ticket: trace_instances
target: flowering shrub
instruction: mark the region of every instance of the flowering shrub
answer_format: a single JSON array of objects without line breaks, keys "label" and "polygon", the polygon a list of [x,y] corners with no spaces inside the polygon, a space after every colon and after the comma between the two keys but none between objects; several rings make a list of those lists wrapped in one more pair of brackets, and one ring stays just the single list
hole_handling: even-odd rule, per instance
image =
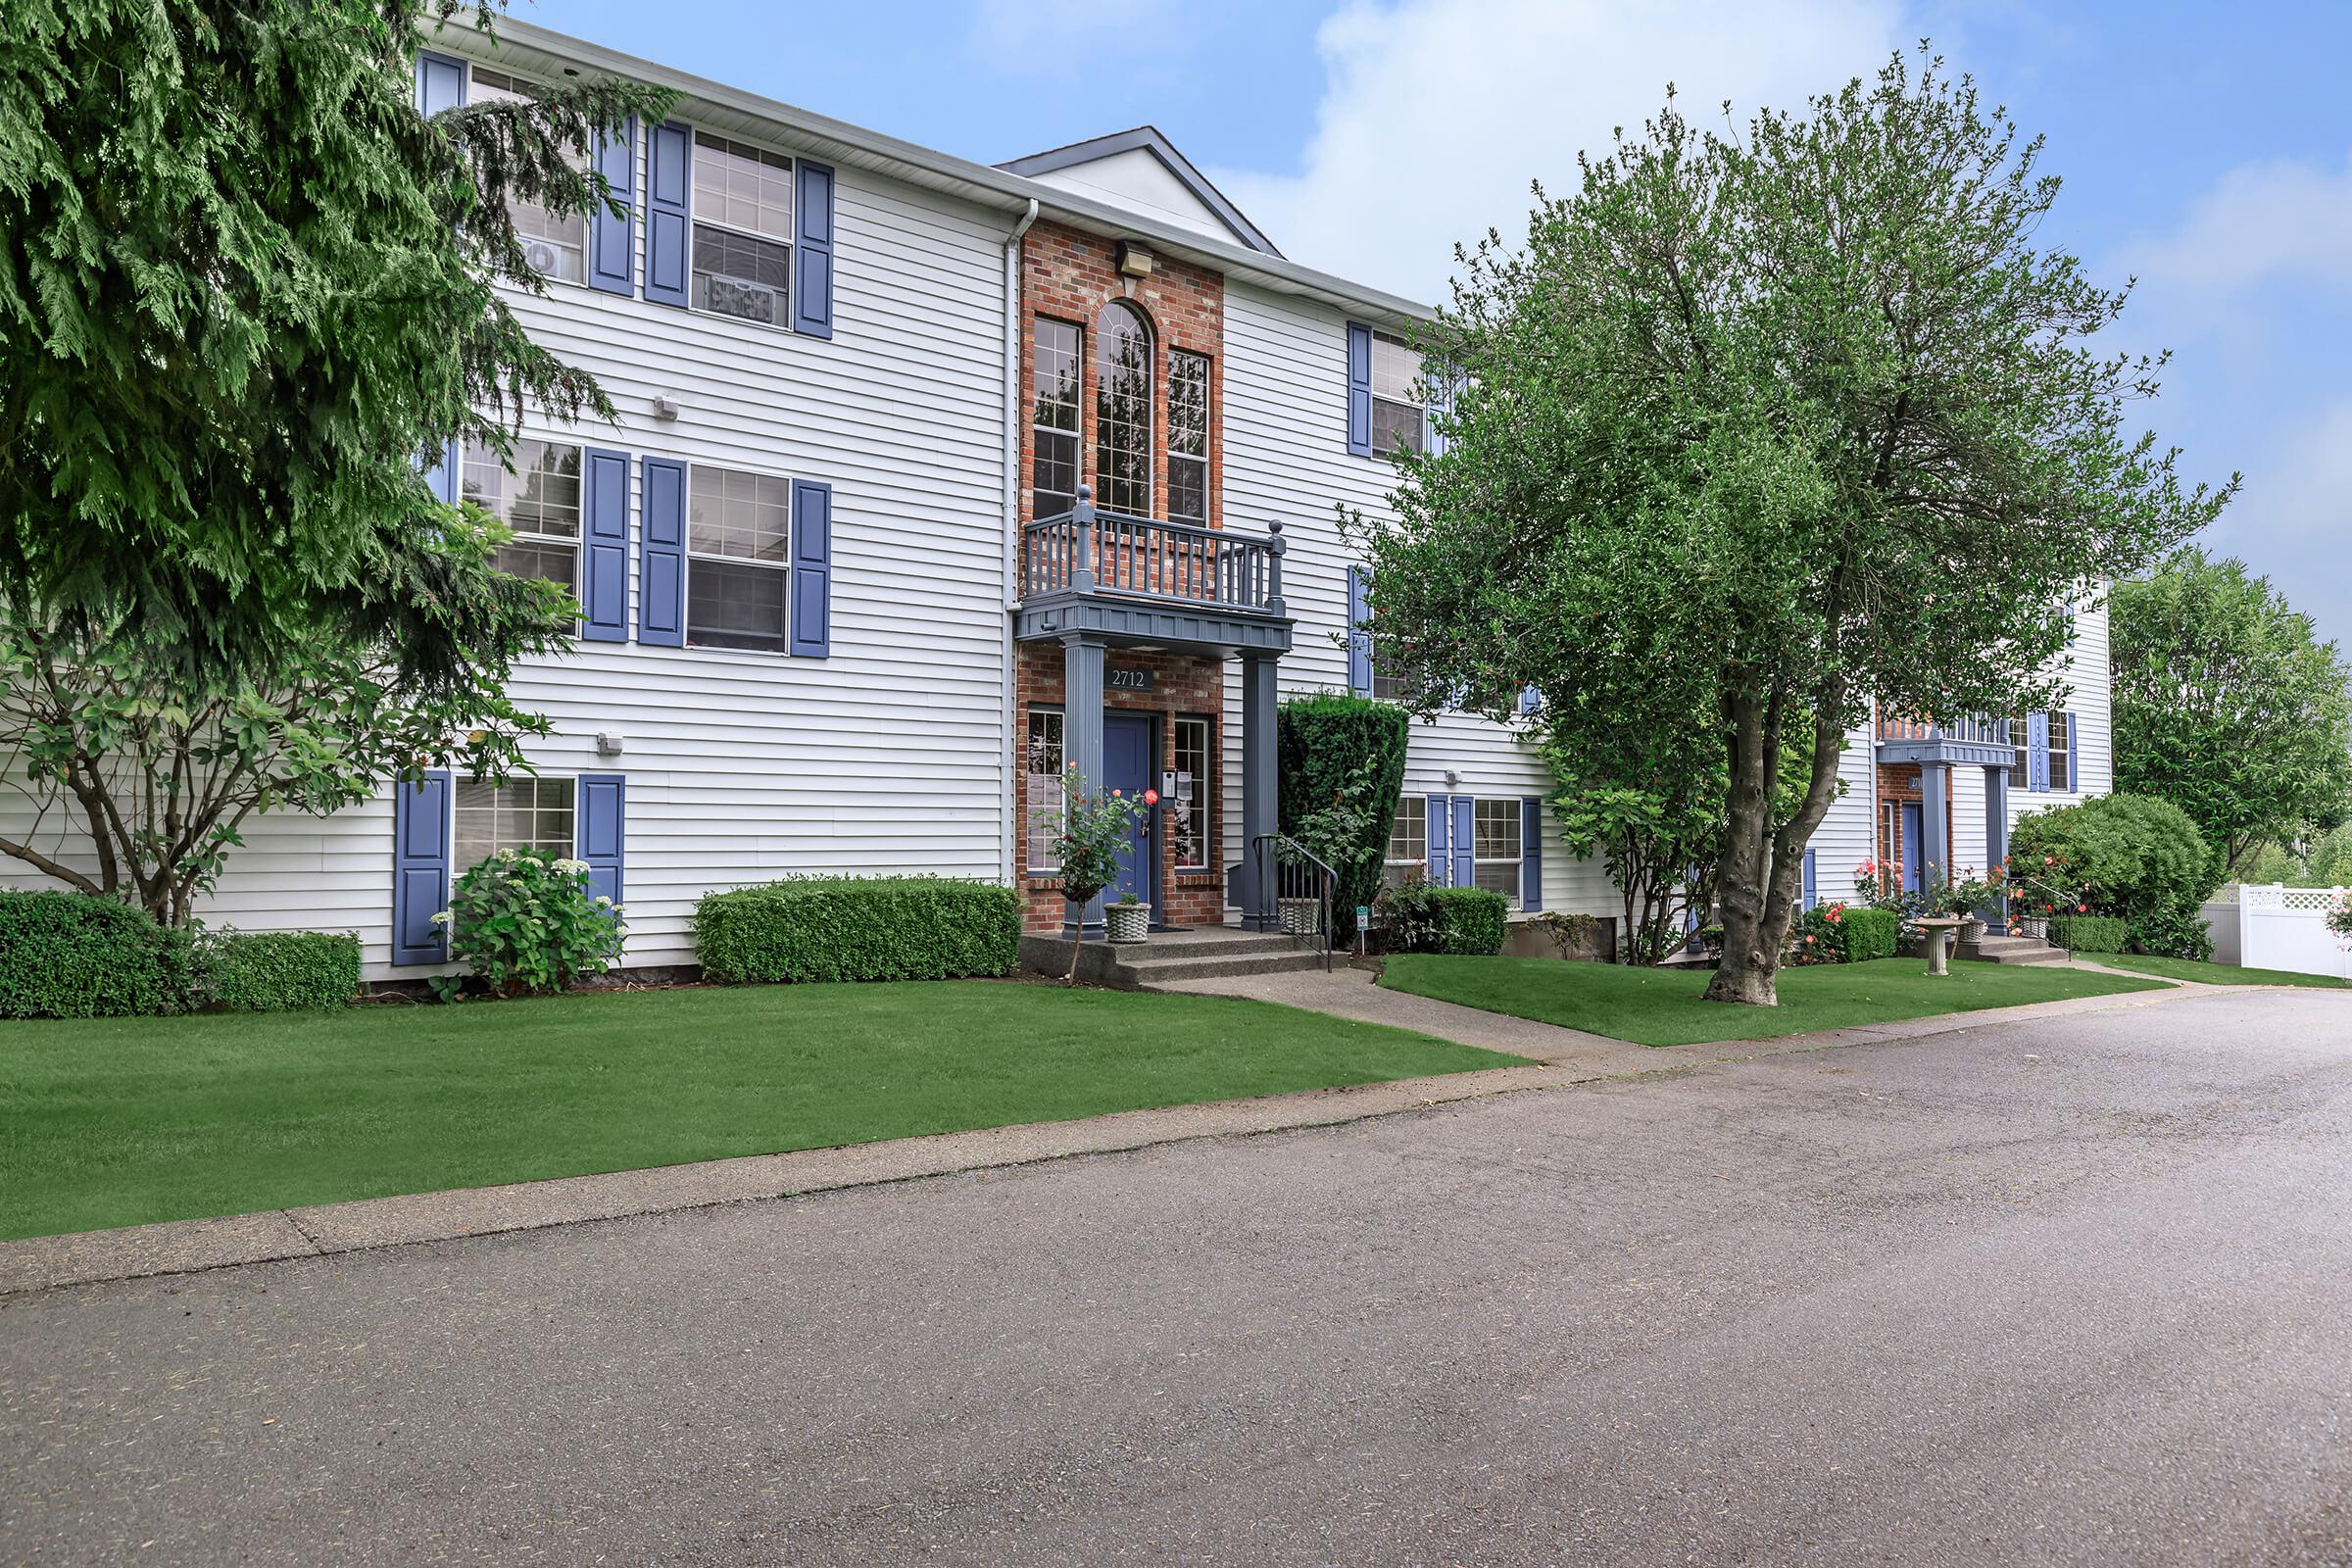
[{"label": "flowering shrub", "polygon": [[1884,866],[1874,858],[1867,858],[1855,867],[1853,875],[1857,896],[1867,907],[1892,909],[1899,913],[1906,912],[1912,897],[1901,888],[1899,867]]},{"label": "flowering shrub", "polygon": [[622,906],[590,893],[586,861],[504,849],[466,871],[457,882],[450,909],[434,918],[451,930],[451,953],[496,995],[551,994],[565,989],[575,977],[601,973],[620,957],[625,934]]},{"label": "flowering shrub", "polygon": [[1846,906],[1839,903],[1804,910],[1791,927],[1788,961],[1799,965],[1841,963],[1848,961]]},{"label": "flowering shrub", "polygon": [[2328,909],[2325,916],[2328,929],[2337,937],[2342,945],[2352,949],[2352,889],[2347,889],[2337,897]]}]

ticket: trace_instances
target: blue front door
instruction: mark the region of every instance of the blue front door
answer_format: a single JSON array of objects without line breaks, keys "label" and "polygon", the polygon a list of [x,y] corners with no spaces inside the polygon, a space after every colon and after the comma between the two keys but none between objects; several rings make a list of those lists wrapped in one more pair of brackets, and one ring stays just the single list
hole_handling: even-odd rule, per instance
[{"label": "blue front door", "polygon": [[[1105,785],[1131,798],[1139,798],[1153,785],[1153,720],[1148,715],[1110,713],[1104,719]],[[1118,875],[1105,897],[1115,902],[1131,891],[1140,902],[1153,902],[1152,816],[1146,815],[1129,828],[1127,845],[1120,854]]]},{"label": "blue front door", "polygon": [[1920,803],[1904,802],[1900,807],[1903,869],[1903,885],[1906,891],[1919,892],[1924,886],[1923,865],[1924,851],[1922,810]]}]

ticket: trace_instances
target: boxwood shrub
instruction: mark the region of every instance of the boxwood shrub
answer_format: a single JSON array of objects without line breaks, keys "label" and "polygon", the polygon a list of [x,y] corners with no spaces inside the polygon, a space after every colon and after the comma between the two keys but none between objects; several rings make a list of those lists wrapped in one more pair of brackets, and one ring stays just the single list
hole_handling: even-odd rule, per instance
[{"label": "boxwood shrub", "polygon": [[64,891],[0,891],[0,1018],[154,1015],[186,1011],[190,999],[189,948],[184,934],[165,929],[144,911],[105,898]]},{"label": "boxwood shrub", "polygon": [[1900,917],[1894,910],[1849,906],[1842,915],[1846,962],[1860,962],[1894,956],[1900,933]]},{"label": "boxwood shrub", "polygon": [[361,948],[355,935],[307,932],[245,933],[224,931],[198,940],[197,990],[203,1004],[232,1011],[281,1011],[334,1008],[351,1003],[361,986]]},{"label": "boxwood shrub", "polygon": [[903,980],[1004,974],[1016,963],[1022,924],[1022,898],[1008,887],[934,877],[802,877],[707,896],[697,905],[697,954],[707,978],[729,983]]},{"label": "boxwood shrub", "polygon": [[2052,917],[2048,923],[2049,940],[2055,945],[2078,953],[2100,954],[2119,954],[2123,952],[2129,935],[2129,922],[2119,917],[2077,914]]}]

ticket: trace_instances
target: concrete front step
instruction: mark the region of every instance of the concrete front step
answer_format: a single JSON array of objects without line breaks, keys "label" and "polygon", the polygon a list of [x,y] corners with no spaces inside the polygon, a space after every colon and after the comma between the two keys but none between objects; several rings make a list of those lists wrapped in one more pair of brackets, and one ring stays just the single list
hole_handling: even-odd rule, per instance
[{"label": "concrete front step", "polygon": [[[1956,961],[1975,961],[2007,964],[2053,964],[2068,962],[2071,956],[2067,950],[2054,947],[2037,938],[1987,935],[1980,940],[1956,942],[1950,952]],[[1925,947],[1920,939],[1910,939],[1901,944],[1900,951],[1903,956],[1925,957]]]},{"label": "concrete front step", "polygon": [[[1084,944],[1078,962],[1078,977],[1089,983],[1126,989],[1147,989],[1166,982],[1300,971],[1323,966],[1320,949],[1280,933],[1256,933],[1230,927],[1157,933],[1142,945]],[[1019,954],[1024,968],[1058,977],[1068,972],[1071,959],[1070,942],[1055,936],[1024,936]]]}]

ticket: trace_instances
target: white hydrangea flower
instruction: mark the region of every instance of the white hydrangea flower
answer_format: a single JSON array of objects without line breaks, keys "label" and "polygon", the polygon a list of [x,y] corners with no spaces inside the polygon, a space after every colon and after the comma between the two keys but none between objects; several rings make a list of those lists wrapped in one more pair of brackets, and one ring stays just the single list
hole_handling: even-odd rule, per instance
[{"label": "white hydrangea flower", "polygon": [[607,896],[600,895],[593,901],[596,906],[602,908],[612,907],[612,901]]},{"label": "white hydrangea flower", "polygon": [[496,858],[503,863],[513,864],[518,859],[517,852],[511,848],[507,848],[497,851]]},{"label": "white hydrangea flower", "polygon": [[552,869],[561,874],[580,874],[586,872],[589,868],[586,861],[575,858],[558,858],[552,862]]},{"label": "white hydrangea flower", "polygon": [[452,911],[442,910],[430,916],[430,923],[437,925],[447,925],[451,923],[453,918]]}]

